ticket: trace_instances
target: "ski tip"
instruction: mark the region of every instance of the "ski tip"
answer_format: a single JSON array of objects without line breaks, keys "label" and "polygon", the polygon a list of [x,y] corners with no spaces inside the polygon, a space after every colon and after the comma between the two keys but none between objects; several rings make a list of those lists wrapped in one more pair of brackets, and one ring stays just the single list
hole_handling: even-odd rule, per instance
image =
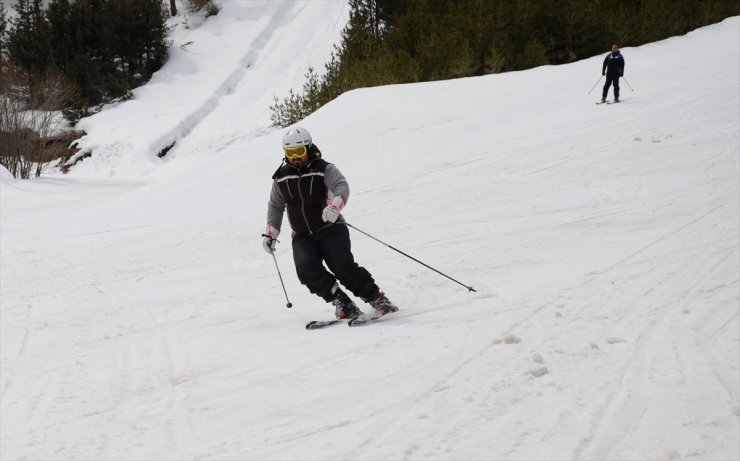
[{"label": "ski tip", "polygon": [[314,330],[334,325],[341,323],[342,320],[334,319],[332,320],[320,320],[310,321],[304,326],[308,330]]}]

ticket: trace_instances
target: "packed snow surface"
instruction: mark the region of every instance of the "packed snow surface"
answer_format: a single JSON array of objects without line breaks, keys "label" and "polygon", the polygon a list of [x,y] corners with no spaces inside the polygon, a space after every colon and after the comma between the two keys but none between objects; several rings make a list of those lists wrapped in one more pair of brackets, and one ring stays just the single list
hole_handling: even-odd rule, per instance
[{"label": "packed snow surface", "polygon": [[[224,14],[196,29],[199,38],[130,101],[84,121],[93,153],[73,174],[19,182],[0,174],[1,458],[5,460],[337,460],[346,459],[509,460],[740,459],[740,18],[733,18],[670,40],[623,50],[627,64],[621,104],[596,105],[602,55],[573,64],[476,78],[358,90],[345,94],[302,122],[324,153],[347,177],[353,192],[343,214],[349,223],[472,287],[474,293],[353,230],[353,252],[401,311],[365,327],[305,331],[305,321],[332,318],[332,308],[300,285],[294,272],[287,227],[275,253],[293,308],[288,310],[274,262],[260,247],[271,175],[281,160],[280,131],[270,130],[264,103],[292,66],[295,42],[307,48],[324,23],[347,13],[340,2],[224,2]],[[179,140],[173,156],[160,161],[153,146],[174,136]],[[229,28],[241,20],[252,26]]]}]

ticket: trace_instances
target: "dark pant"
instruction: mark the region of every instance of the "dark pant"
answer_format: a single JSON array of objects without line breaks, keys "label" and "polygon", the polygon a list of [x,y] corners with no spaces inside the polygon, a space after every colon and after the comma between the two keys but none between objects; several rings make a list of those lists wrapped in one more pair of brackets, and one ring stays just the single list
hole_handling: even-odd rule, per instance
[{"label": "dark pant", "polygon": [[612,75],[606,74],[606,80],[605,84],[603,88],[602,99],[605,99],[607,96],[609,88],[613,83],[614,86],[614,95],[617,100],[619,97],[620,89],[619,85],[619,81],[620,75]]},{"label": "dark pant", "polygon": [[[355,262],[352,254],[348,228],[343,224],[333,224],[311,235],[294,236],[292,240],[293,255],[297,274],[300,281],[313,293],[323,298],[328,302],[332,300],[332,290],[337,280],[356,296],[366,300],[375,299],[379,293],[379,289],[369,272]],[[324,261],[330,270],[328,272],[324,266]]]}]

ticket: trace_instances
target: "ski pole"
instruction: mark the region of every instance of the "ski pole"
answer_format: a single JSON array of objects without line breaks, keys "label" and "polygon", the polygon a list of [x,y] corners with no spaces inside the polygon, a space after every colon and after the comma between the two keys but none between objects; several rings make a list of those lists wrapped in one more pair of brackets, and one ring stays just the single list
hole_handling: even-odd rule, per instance
[{"label": "ski pole", "polygon": [[[283,290],[286,298],[287,303],[286,306],[287,308],[291,308],[292,304],[289,300],[288,296],[283,280],[278,264],[277,260],[274,254],[274,249],[271,253],[271,254],[273,258],[281,284]],[[262,234],[263,237],[270,237],[265,234]]]},{"label": "ski pole", "polygon": [[596,83],[594,85],[591,89],[591,91],[590,89],[588,93],[589,95],[598,84],[603,77],[603,76],[604,75],[600,76]]},{"label": "ski pole", "polygon": [[634,91],[634,90],[626,79],[627,78],[621,77],[625,82],[631,90],[633,93]]},{"label": "ski pole", "polygon": [[428,265],[409,255],[386,243],[378,239],[354,226],[349,223],[345,222],[347,226],[352,228],[378,242],[407,257],[408,258],[426,267],[456,283],[466,288],[472,292],[476,292],[476,290],[469,286],[467,286],[451,277]]}]

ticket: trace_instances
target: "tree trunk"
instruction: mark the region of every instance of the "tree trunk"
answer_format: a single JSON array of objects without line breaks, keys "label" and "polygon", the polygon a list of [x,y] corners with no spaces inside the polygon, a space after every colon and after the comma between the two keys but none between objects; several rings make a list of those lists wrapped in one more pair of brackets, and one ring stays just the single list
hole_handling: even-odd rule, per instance
[{"label": "tree trunk", "polygon": [[176,16],[177,14],[177,10],[175,0],[170,0],[170,4],[171,16]]}]

